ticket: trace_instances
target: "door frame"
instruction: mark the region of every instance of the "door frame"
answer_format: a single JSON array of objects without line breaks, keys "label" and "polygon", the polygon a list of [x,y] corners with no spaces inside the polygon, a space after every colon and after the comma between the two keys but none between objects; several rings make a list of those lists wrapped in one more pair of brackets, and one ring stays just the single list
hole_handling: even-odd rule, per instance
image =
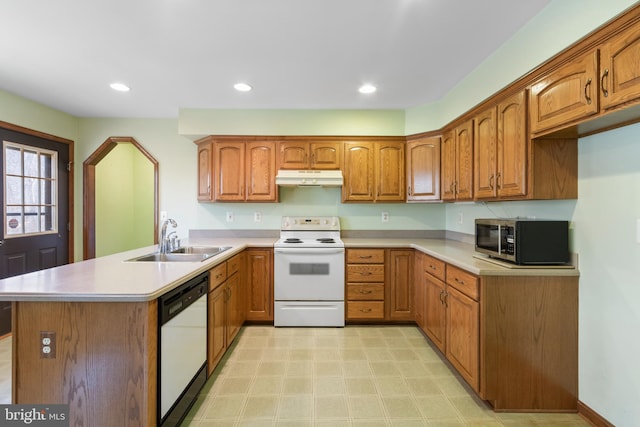
[{"label": "door frame", "polygon": [[74,262],[74,176],[74,141],[64,138],[5,122],[0,120],[0,127],[4,129],[21,133],[50,141],[66,144],[69,150],[68,183],[68,263]]},{"label": "door frame", "polygon": [[[158,161],[143,147],[132,137],[110,137],[83,162],[83,260],[95,258],[95,166],[119,144],[130,143],[152,162],[154,169],[154,230],[158,230]],[[158,244],[158,236],[154,231],[154,244]]]}]

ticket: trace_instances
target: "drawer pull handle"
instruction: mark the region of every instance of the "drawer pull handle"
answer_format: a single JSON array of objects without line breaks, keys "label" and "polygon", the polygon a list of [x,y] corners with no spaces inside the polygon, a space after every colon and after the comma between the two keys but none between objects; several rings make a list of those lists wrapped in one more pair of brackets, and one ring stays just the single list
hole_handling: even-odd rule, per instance
[{"label": "drawer pull handle", "polygon": [[372,255],[360,255],[359,258],[362,259],[368,259],[372,258]]},{"label": "drawer pull handle", "polygon": [[456,283],[458,283],[464,285],[465,281],[464,283],[464,280],[461,280],[457,278],[455,278]]},{"label": "drawer pull handle", "polygon": [[359,310],[363,313],[368,313],[372,311],[372,309],[370,308],[364,308]]},{"label": "drawer pull handle", "polygon": [[360,272],[361,275],[366,276],[373,274],[370,272]]},{"label": "drawer pull handle", "polygon": [[373,292],[370,290],[361,289],[360,292],[362,294],[370,294]]}]

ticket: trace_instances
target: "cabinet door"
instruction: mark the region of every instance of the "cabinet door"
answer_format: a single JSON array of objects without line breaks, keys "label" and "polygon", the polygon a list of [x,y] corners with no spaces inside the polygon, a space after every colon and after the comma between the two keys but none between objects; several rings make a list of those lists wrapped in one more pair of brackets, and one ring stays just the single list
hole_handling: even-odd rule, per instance
[{"label": "cabinet door", "polygon": [[241,312],[244,310],[244,306],[240,304],[243,302],[241,287],[240,276],[237,272],[227,280],[226,287],[227,299],[226,310],[226,342],[228,347],[231,344],[239,331],[243,321]]},{"label": "cabinet door", "polygon": [[389,268],[385,270],[389,271],[388,301],[385,305],[388,311],[388,320],[413,320],[413,273],[414,269],[413,265],[414,255],[413,250],[389,250]]},{"label": "cabinet door", "polygon": [[208,349],[208,371],[209,375],[213,371],[226,350],[225,316],[226,294],[226,287],[221,285],[208,294],[208,341],[207,345]]},{"label": "cabinet door", "polygon": [[626,31],[606,42],[600,47],[600,61],[601,103],[603,109],[608,109],[640,98],[640,66],[638,66],[638,58],[640,58],[640,27],[636,25]]},{"label": "cabinet door", "polygon": [[407,144],[406,160],[407,170],[407,201],[431,201],[440,199],[440,137],[430,137],[412,141]]},{"label": "cabinet door", "polygon": [[473,146],[474,142],[473,137],[473,123],[471,120],[456,128],[456,181],[455,186],[456,200],[472,200],[473,196]]},{"label": "cabinet door", "polygon": [[212,143],[203,143],[198,146],[198,201],[213,201],[212,190],[212,178],[213,156],[212,149],[213,151]]},{"label": "cabinet door", "polygon": [[479,391],[479,303],[447,285],[447,294],[446,298],[447,314],[446,357],[475,391]]},{"label": "cabinet door", "polygon": [[282,141],[278,143],[278,169],[285,169],[294,170],[307,169],[309,166],[310,161],[309,154],[309,143],[305,141]]},{"label": "cabinet door", "polygon": [[536,133],[565,125],[569,123],[589,116],[598,113],[598,54],[596,50],[570,63],[536,82],[531,88],[530,108],[531,126],[531,132]]},{"label": "cabinet door", "polygon": [[246,303],[247,301],[246,320],[257,321],[273,321],[273,276],[272,272],[273,260],[272,250],[264,249],[255,249],[251,248],[247,250],[247,256],[246,260],[247,268],[246,284],[247,288]]},{"label": "cabinet door", "polygon": [[496,133],[496,108],[492,107],[475,118],[474,125],[474,194],[477,199],[495,198],[497,194],[496,187],[497,160],[496,155],[497,146]]},{"label": "cabinet door", "polygon": [[365,143],[347,142],[344,146],[344,181],[342,189],[342,195],[343,201],[374,201],[374,196],[373,192],[374,186],[374,174],[373,170],[374,160],[374,147],[372,143]]},{"label": "cabinet door", "polygon": [[423,330],[436,346],[444,353],[446,341],[446,308],[444,304],[446,285],[441,281],[427,273],[423,273],[422,278],[422,282],[424,287],[425,297],[425,326]]},{"label": "cabinet door", "polygon": [[525,92],[523,91],[498,104],[497,113],[497,168],[498,172],[496,178],[497,194],[500,198],[523,196],[527,195],[527,156],[528,138],[526,130],[526,99]]},{"label": "cabinet door", "polygon": [[245,180],[245,144],[242,142],[218,142],[214,144],[214,167],[215,173],[214,175],[215,201],[243,201],[245,198],[244,184]]},{"label": "cabinet door", "polygon": [[455,134],[452,130],[448,132],[444,133],[442,141],[441,162],[441,194],[442,200],[455,200],[456,161],[456,157]]},{"label": "cabinet door", "polygon": [[375,167],[375,178],[376,190],[375,199],[378,201],[404,201],[406,192],[404,167],[405,159],[404,148],[405,144],[396,142],[376,143],[376,147],[374,155]]},{"label": "cabinet door", "polygon": [[275,183],[276,169],[275,142],[270,141],[255,141],[246,144],[246,200],[251,201],[277,201],[277,188]]},{"label": "cabinet door", "polygon": [[310,165],[311,169],[326,170],[337,170],[341,169],[342,149],[342,143],[338,142],[314,142],[310,144],[310,152],[311,156]]}]

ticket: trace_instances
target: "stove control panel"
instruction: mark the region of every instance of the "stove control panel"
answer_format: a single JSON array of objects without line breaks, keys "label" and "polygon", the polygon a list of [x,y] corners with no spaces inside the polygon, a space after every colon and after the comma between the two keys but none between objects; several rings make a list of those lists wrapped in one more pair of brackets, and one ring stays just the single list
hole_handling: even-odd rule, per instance
[{"label": "stove control panel", "polygon": [[332,217],[289,217],[282,217],[281,230],[340,230],[340,226],[339,217],[332,216]]}]

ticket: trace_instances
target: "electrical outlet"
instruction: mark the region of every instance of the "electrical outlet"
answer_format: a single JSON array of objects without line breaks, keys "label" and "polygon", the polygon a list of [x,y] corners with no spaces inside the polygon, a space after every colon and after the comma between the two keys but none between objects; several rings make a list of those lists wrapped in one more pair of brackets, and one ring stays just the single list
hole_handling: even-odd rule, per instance
[{"label": "electrical outlet", "polygon": [[640,243],[640,218],[638,218],[636,224],[636,241],[639,245]]},{"label": "electrical outlet", "polygon": [[55,332],[41,331],[40,334],[40,342],[41,346],[40,357],[48,359],[56,359],[56,336]]},{"label": "electrical outlet", "polygon": [[458,213],[458,217],[457,221],[459,225],[462,225],[463,223],[463,214],[464,213],[460,212]]},{"label": "electrical outlet", "polygon": [[161,211],[160,214],[160,220],[163,221],[167,220],[168,217],[167,212],[168,211]]},{"label": "electrical outlet", "polygon": [[388,222],[389,220],[389,213],[387,212],[382,212],[381,215],[381,221],[384,222]]},{"label": "electrical outlet", "polygon": [[254,222],[261,222],[262,216],[261,212],[254,212]]},{"label": "electrical outlet", "polygon": [[233,212],[227,212],[226,215],[226,221],[229,222],[233,222],[234,220],[234,216]]}]

